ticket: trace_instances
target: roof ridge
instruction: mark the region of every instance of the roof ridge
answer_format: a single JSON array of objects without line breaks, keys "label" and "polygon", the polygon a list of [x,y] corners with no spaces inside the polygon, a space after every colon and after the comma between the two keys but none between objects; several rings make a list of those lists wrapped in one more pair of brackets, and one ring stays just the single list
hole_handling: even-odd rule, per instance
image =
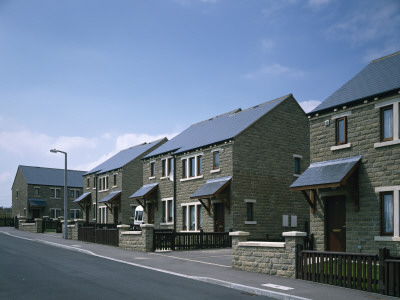
[{"label": "roof ridge", "polygon": [[[55,168],[47,167],[35,166],[19,165],[19,167],[36,168],[41,169],[56,170],[60,170],[64,171],[64,168]],[[70,169],[68,167],[67,171],[85,172],[88,172],[84,170],[80,170]]]},{"label": "roof ridge", "polygon": [[235,109],[231,111],[218,115],[202,121],[192,124],[191,127],[197,125],[198,125],[205,122],[210,121],[215,119],[229,114],[231,115],[241,111],[243,110],[240,108],[236,109]]},{"label": "roof ridge", "polygon": [[254,106],[246,109],[242,111],[244,112],[261,106],[272,103],[272,102],[279,101],[283,99],[288,98],[290,96],[292,96],[291,92],[290,94],[276,98],[277,99],[270,100]]},{"label": "roof ridge", "polygon": [[382,60],[395,56],[400,54],[400,51],[397,51],[397,52],[381,57],[371,61],[371,63],[372,63]]}]

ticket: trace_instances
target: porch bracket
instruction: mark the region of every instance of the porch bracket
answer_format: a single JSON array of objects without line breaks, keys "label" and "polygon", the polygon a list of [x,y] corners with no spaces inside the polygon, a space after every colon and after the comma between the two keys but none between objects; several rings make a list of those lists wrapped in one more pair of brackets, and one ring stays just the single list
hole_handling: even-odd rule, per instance
[{"label": "porch bracket", "polygon": [[310,194],[311,198],[309,196],[306,191],[307,190],[301,190],[310,207],[311,213],[314,214],[315,212],[315,190],[310,190]]},{"label": "porch bracket", "polygon": [[106,206],[110,211],[112,214],[112,205],[111,203],[110,207],[108,203],[104,203]]},{"label": "porch bracket", "polygon": [[[207,199],[198,199],[201,204],[206,210],[208,215],[210,215],[211,205],[211,201],[208,197]],[[207,200],[207,203],[203,203],[205,202],[202,200]]]}]

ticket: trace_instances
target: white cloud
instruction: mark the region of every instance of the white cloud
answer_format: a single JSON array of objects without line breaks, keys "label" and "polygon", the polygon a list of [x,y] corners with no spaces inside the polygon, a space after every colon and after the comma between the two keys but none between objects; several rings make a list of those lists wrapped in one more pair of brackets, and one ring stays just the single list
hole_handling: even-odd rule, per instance
[{"label": "white cloud", "polygon": [[93,138],[94,139],[88,139],[81,137],[70,137],[60,136],[62,137],[58,137],[52,145],[51,148],[54,148],[62,150],[67,152],[72,150],[86,148],[92,149],[96,147],[97,145],[97,139]]},{"label": "white cloud", "polygon": [[26,130],[16,132],[6,131],[0,132],[0,147],[8,152],[22,156],[29,155],[33,152],[49,151],[51,145],[53,141],[51,137],[41,133],[37,133]]},{"label": "white cloud", "polygon": [[315,100],[307,100],[309,101],[305,101],[299,102],[300,105],[306,113],[310,112],[311,111],[320,104],[321,104],[321,101]]},{"label": "white cloud", "polygon": [[274,48],[275,46],[275,42],[273,40],[269,39],[263,39],[262,41],[262,45],[263,49],[270,50]]},{"label": "white cloud", "polygon": [[6,183],[11,181],[12,179],[12,175],[8,172],[2,172],[4,173],[0,173],[0,183]]},{"label": "white cloud", "polygon": [[278,64],[277,65],[276,63],[269,66],[262,67],[262,68],[256,71],[248,73],[244,77],[249,79],[261,76],[267,75],[276,76],[297,77],[301,77],[305,75],[305,72],[302,71],[297,69],[288,67]]}]

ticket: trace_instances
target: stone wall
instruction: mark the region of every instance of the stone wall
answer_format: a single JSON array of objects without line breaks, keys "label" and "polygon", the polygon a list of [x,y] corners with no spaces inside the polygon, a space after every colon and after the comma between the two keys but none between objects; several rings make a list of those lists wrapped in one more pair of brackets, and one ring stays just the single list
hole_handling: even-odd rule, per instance
[{"label": "stone wall", "polygon": [[42,225],[43,219],[37,218],[35,219],[35,223],[25,223],[26,219],[27,218],[19,218],[19,230],[24,231],[36,233],[42,233]]},{"label": "stone wall", "polygon": [[285,238],[285,242],[247,242],[247,236],[250,234],[246,232],[233,232],[229,234],[232,236],[232,267],[246,271],[291,278],[296,278],[296,245],[303,245],[304,236],[306,236],[306,232],[285,232],[282,234]]},{"label": "stone wall", "polygon": [[[359,245],[362,253],[377,254],[380,247],[388,247],[394,255],[400,255],[400,238],[380,237],[381,221],[381,212],[380,195],[375,190],[376,188],[398,186],[400,185],[400,144],[394,144],[375,148],[375,144],[380,142],[380,108],[374,108],[376,104],[397,98],[392,97],[376,100],[370,99],[362,104],[351,107],[339,107],[334,111],[317,116],[313,115],[310,119],[310,141],[311,161],[316,162],[348,157],[362,155],[361,164],[358,171],[359,179],[359,211],[356,211],[354,203],[343,189],[319,191],[315,214],[311,214],[311,231],[315,237],[316,250],[326,250],[327,244],[325,230],[325,202],[327,196],[340,195],[346,195],[346,252],[359,252]],[[347,144],[343,147],[335,147],[335,118],[347,113]]]},{"label": "stone wall", "polygon": [[141,224],[142,231],[127,231],[121,228],[120,231],[119,243],[119,247],[123,249],[144,252],[153,252],[153,236],[154,224]]}]

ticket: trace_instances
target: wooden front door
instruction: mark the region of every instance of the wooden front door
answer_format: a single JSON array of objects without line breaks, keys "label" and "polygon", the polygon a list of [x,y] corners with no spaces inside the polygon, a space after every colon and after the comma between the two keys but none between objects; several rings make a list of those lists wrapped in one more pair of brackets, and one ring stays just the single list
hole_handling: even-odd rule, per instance
[{"label": "wooden front door", "polygon": [[153,203],[148,203],[148,212],[147,210],[148,216],[148,224],[154,224],[154,215],[155,217],[154,207]]},{"label": "wooden front door", "polygon": [[40,218],[40,213],[41,209],[38,209],[36,208],[32,210],[33,215],[33,219],[38,218]]},{"label": "wooden front door", "polygon": [[331,197],[327,197],[325,207],[326,224],[327,242],[327,250],[337,252],[346,252],[346,217],[345,196],[333,196]]},{"label": "wooden front door", "polygon": [[214,205],[214,231],[217,232],[224,232],[224,205],[221,203],[217,203],[215,204]]},{"label": "wooden front door", "polygon": [[113,209],[114,225],[118,225],[119,220],[118,219],[118,207],[116,206],[115,205]]}]

